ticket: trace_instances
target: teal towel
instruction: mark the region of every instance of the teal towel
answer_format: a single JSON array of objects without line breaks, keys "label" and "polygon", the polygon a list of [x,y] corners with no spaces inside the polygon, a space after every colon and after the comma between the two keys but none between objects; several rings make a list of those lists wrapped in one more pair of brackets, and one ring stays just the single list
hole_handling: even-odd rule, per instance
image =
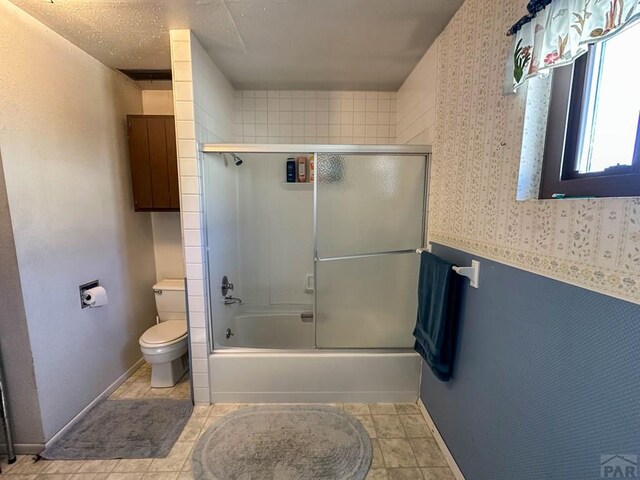
[{"label": "teal towel", "polygon": [[459,280],[458,275],[452,270],[453,264],[438,257],[428,252],[421,252],[421,259],[418,290],[418,308],[416,325],[413,334],[416,339],[414,349],[422,356],[438,379],[444,381],[451,379],[456,342]]}]

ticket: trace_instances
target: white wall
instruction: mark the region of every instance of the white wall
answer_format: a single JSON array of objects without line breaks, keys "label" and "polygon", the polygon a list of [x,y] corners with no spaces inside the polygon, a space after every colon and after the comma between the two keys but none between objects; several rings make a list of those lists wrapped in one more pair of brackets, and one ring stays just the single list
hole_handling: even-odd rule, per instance
[{"label": "white wall", "polygon": [[398,91],[397,98],[397,144],[423,144],[432,145],[435,139],[438,52],[438,40],[436,40],[428,50]]},{"label": "white wall", "polygon": [[156,279],[159,281],[167,278],[180,279],[184,278],[184,266],[181,225],[180,216],[180,212],[155,212],[151,214],[153,234],[153,243],[156,272]]},{"label": "white wall", "polygon": [[[5,0],[0,0],[0,142],[27,321],[33,356],[45,441],[53,435],[141,357],[137,338],[154,322],[155,308],[151,286],[155,279],[151,223],[149,214],[134,213],[127,148],[125,114],[142,112],[140,90],[130,81],[101,64]],[[102,308],[81,310],[78,285],[98,278],[109,292],[110,304]]]},{"label": "white wall", "polygon": [[142,102],[143,114],[148,115],[174,115],[173,100],[173,94],[172,90],[142,90]]},{"label": "white wall", "polygon": [[[0,323],[0,350],[10,419],[15,448],[22,453],[37,453],[39,448],[31,449],[27,446],[44,444],[44,439],[30,342],[14,241],[1,158],[0,159],[0,266]],[[4,443],[5,439],[0,437],[0,443]]]},{"label": "white wall", "polygon": [[301,91],[274,90],[270,91],[235,91],[235,141],[239,143],[275,143],[364,144],[394,144],[396,137],[396,92],[358,91]]},{"label": "white wall", "polygon": [[286,155],[268,154],[243,154],[244,164],[236,169],[238,181],[238,235],[240,273],[237,282],[239,295],[248,306],[271,305],[308,305],[313,303],[313,294],[304,291],[306,276],[313,273],[313,184],[286,184]]},{"label": "white wall", "polygon": [[[181,200],[181,211],[185,264],[189,293],[189,312],[192,361],[192,382],[195,403],[209,403],[210,399],[206,316],[207,308],[205,289],[204,238],[202,211],[202,162],[209,161],[198,152],[198,143],[215,142],[229,142],[233,140],[234,111],[234,91],[232,87],[208,56],[194,35],[188,30],[172,30],[170,36],[173,79],[174,105],[177,129]],[[210,257],[214,265],[221,259],[237,256],[237,251],[222,251],[222,258],[213,253]],[[216,238],[210,240],[210,246],[216,247]],[[215,311],[211,315],[221,314]]]}]

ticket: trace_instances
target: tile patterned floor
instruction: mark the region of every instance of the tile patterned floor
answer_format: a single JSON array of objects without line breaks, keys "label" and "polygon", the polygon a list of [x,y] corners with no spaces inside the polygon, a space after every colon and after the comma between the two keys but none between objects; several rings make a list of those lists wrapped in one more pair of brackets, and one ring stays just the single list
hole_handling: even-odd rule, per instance
[{"label": "tile patterned floor", "polygon": [[190,377],[188,371],[173,388],[151,388],[150,382],[151,380],[151,367],[149,363],[145,363],[137,370],[115,391],[110,395],[109,399],[157,398],[161,397],[176,398],[182,398],[186,399],[190,398]]},{"label": "tile patterned floor", "polygon": [[[373,444],[373,462],[365,480],[454,480],[443,455],[430,432],[417,406],[413,404],[334,404],[358,418],[369,433]],[[203,431],[225,414],[245,406],[237,404],[216,404],[211,406],[196,406],[190,419],[168,457],[159,459],[79,461],[50,461],[42,460],[34,462],[31,456],[21,456],[15,464],[6,466],[6,458],[2,460],[2,476],[10,480],[192,480],[190,456],[195,443]],[[125,389],[119,398],[140,398],[126,396],[128,392],[139,396],[141,388],[132,388],[136,383],[141,381],[139,377]]]}]

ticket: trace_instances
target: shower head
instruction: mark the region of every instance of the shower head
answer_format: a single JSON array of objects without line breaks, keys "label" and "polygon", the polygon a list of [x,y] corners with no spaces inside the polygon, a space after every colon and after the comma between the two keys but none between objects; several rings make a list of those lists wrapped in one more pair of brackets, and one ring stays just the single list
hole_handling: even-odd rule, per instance
[{"label": "shower head", "polygon": [[239,166],[243,164],[243,160],[235,154],[234,153],[230,153],[233,159],[236,166]]}]

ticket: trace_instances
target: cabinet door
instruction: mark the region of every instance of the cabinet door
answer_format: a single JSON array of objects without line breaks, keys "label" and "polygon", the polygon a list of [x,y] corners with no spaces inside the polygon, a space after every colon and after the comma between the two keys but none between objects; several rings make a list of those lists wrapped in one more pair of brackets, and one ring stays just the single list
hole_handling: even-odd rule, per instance
[{"label": "cabinet door", "polygon": [[167,147],[167,139],[165,122],[165,118],[151,117],[147,119],[151,178],[153,202],[154,209],[166,209],[171,208],[171,199],[169,185],[169,177]]},{"label": "cabinet door", "polygon": [[151,173],[149,151],[149,145],[146,119],[138,116],[128,116],[128,125],[129,148],[131,167],[132,184],[135,210],[149,210],[153,208],[153,199],[151,181]]},{"label": "cabinet door", "polygon": [[179,211],[179,199],[178,176],[174,116],[154,116],[132,115],[128,117],[130,155],[135,211]]}]

